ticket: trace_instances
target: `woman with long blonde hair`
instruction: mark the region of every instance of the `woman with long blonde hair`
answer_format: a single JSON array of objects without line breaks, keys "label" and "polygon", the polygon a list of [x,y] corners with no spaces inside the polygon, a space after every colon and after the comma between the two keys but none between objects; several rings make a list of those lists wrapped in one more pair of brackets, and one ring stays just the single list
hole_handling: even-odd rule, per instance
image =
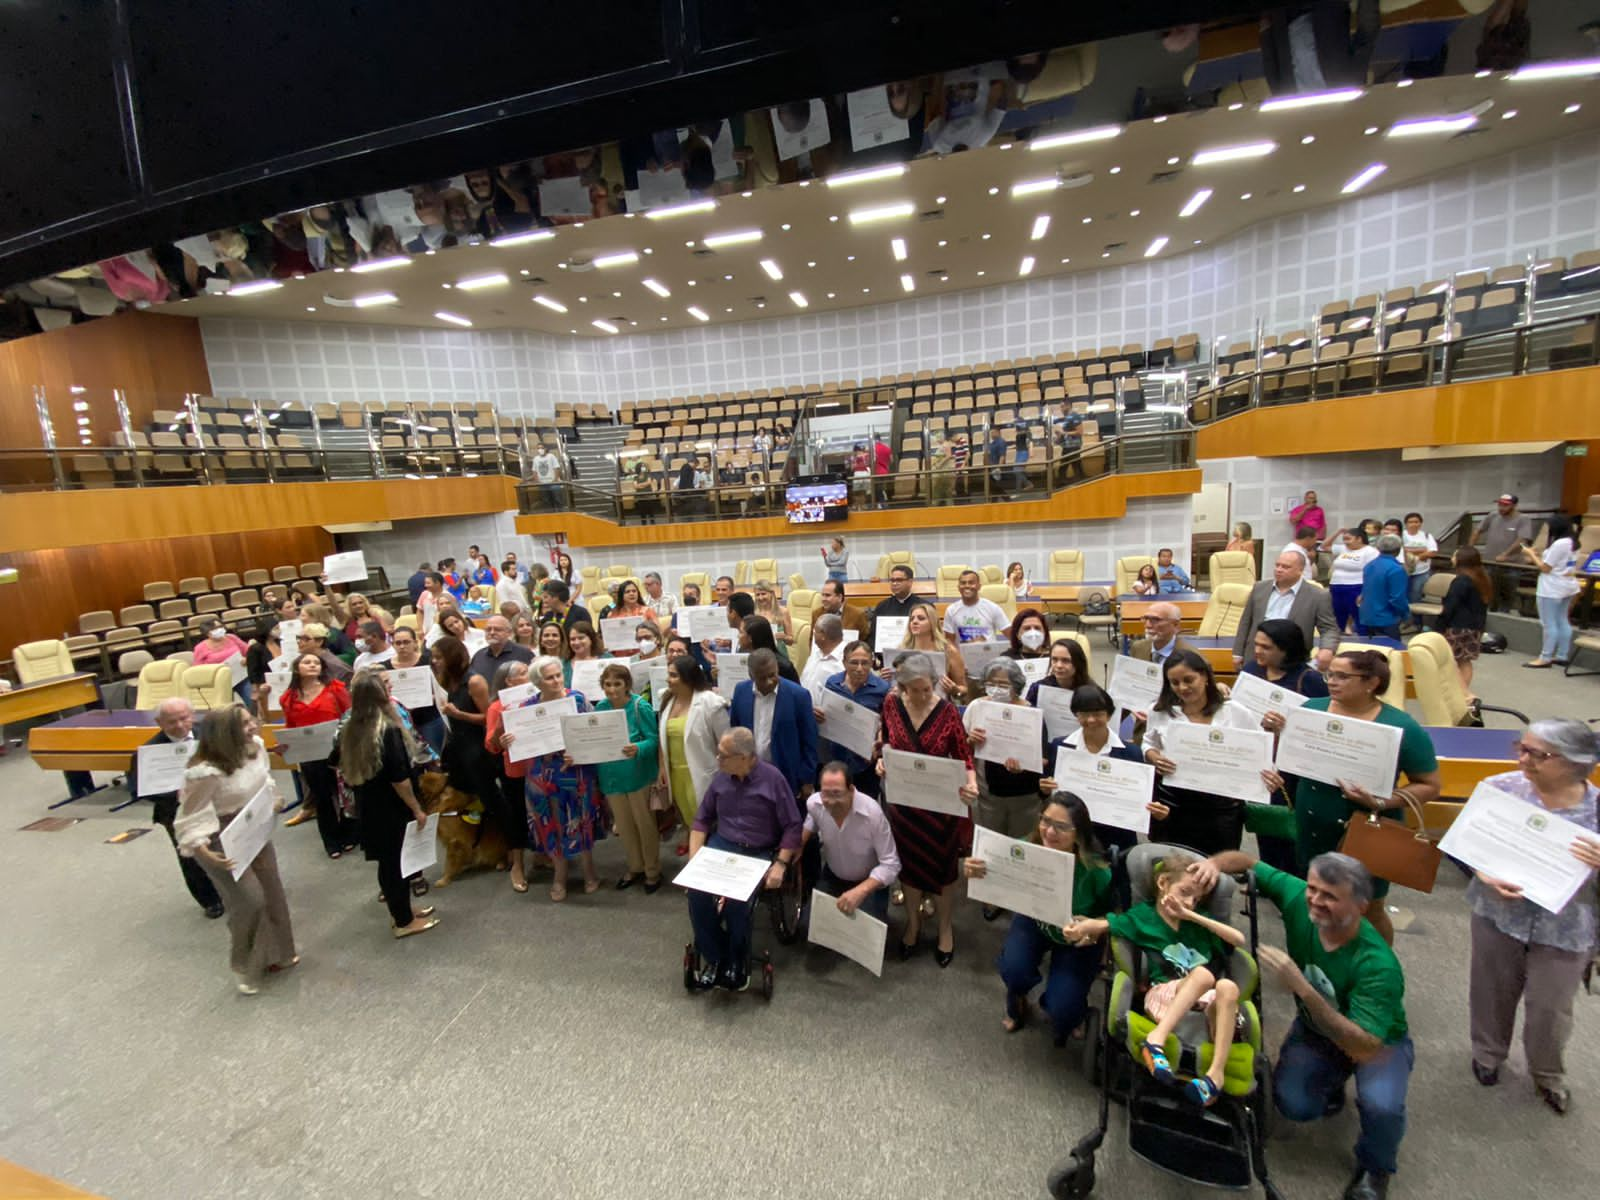
[{"label": "woman with long blonde hair", "polygon": [[[961,702],[967,690],[967,677],[964,664],[956,644],[946,638],[934,608],[927,603],[919,603],[912,606],[907,615],[906,633],[901,649],[922,651],[944,665],[942,676],[935,681],[935,689],[941,697]],[[892,678],[893,668],[886,666],[882,674],[884,678]]]}]

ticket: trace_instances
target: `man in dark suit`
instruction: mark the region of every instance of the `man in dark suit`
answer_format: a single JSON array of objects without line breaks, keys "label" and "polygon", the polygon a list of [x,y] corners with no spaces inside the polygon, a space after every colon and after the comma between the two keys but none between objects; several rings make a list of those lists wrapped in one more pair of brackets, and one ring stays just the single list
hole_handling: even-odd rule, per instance
[{"label": "man in dark suit", "polygon": [[[162,702],[155,715],[160,731],[145,744],[150,745],[168,745],[191,740],[194,715],[189,700],[173,697]],[[214,885],[196,860],[179,855],[178,859],[185,883],[193,898],[203,909],[208,918],[219,918],[224,915],[224,905]],[[153,822],[164,828],[176,850],[177,843],[173,826],[179,805],[179,794],[174,791],[144,797],[154,802]],[[130,796],[139,796],[138,757],[136,752],[125,779]]]},{"label": "man in dark suit", "polygon": [[1163,665],[1174,651],[1192,649],[1191,645],[1179,635],[1181,624],[1181,610],[1174,604],[1167,601],[1151,604],[1144,617],[1146,636],[1133,642],[1129,652],[1130,657]]},{"label": "man in dark suit", "polygon": [[735,686],[730,707],[730,725],[750,729],[755,736],[758,758],[776,765],[797,795],[809,794],[816,786],[818,729],[810,693],[804,687],[781,678],[776,654],[769,649],[752,650],[747,661],[749,678]]},{"label": "man in dark suit", "polygon": [[1233,648],[1235,666],[1242,665],[1251,649],[1255,631],[1263,621],[1274,618],[1289,619],[1301,628],[1308,648],[1315,647],[1315,662],[1319,670],[1326,670],[1340,639],[1329,592],[1305,579],[1306,559],[1301,553],[1286,548],[1275,561],[1272,580],[1259,582],[1253,586],[1238,625]]}]

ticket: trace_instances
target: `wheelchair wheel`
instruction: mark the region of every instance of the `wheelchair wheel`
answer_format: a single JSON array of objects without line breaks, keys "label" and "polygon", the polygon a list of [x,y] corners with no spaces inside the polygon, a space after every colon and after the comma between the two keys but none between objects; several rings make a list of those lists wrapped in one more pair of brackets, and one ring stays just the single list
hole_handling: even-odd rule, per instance
[{"label": "wheelchair wheel", "polygon": [[1265,1143],[1270,1134],[1274,1113],[1273,1075],[1271,1065],[1263,1054],[1257,1053],[1254,1066],[1255,1094],[1252,1099],[1255,1133],[1260,1142]]},{"label": "wheelchair wheel", "polygon": [[693,944],[689,943],[685,947],[683,962],[683,985],[686,991],[693,993],[697,990],[697,981],[698,967],[697,956]]},{"label": "wheelchair wheel", "polygon": [[1068,1161],[1052,1169],[1047,1180],[1047,1187],[1052,1200],[1081,1200],[1091,1194],[1095,1185],[1095,1167],[1093,1155],[1080,1159],[1075,1153]]},{"label": "wheelchair wheel", "polygon": [[797,860],[785,874],[783,886],[774,893],[769,893],[767,898],[774,936],[780,944],[787,945],[794,943],[800,935],[801,925],[800,917],[805,893],[802,874]]}]

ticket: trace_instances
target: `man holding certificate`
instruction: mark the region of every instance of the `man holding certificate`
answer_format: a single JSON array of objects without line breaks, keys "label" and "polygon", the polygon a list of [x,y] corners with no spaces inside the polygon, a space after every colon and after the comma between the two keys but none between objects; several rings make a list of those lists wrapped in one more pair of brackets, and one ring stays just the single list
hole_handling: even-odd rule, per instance
[{"label": "man holding certificate", "polygon": [[810,693],[802,686],[780,678],[777,654],[770,650],[762,649],[751,652],[747,661],[749,677],[734,688],[729,710],[730,724],[753,732],[758,756],[778,768],[797,797],[809,793],[815,786],[818,732]]},{"label": "man holding certificate", "polygon": [[[691,823],[690,860],[705,847],[761,859],[776,857],[764,880],[765,889],[777,890],[802,846],[802,822],[792,789],[777,768],[757,757],[755,736],[749,729],[730,729],[718,742],[717,757],[719,766]],[[700,891],[689,891],[688,902],[695,943],[703,964],[697,983],[702,988],[719,987],[740,992],[748,987],[751,925],[756,897],[741,901]]]},{"label": "man holding certificate", "polygon": [[887,921],[889,892],[900,874],[900,861],[888,819],[875,800],[852,786],[847,766],[835,760],[822,767],[819,789],[806,800],[802,843],[820,842],[822,863],[816,887],[834,898],[839,911],[848,914],[859,908],[880,920]]},{"label": "man holding certificate", "polygon": [[[181,697],[169,697],[158,706],[155,717],[160,730],[134,754],[125,783],[131,796],[153,801],[152,822],[163,826],[176,850],[177,840],[174,829],[184,768],[194,745],[192,733],[194,715],[190,701]],[[214,885],[195,858],[179,854],[178,859],[186,887],[208,917],[214,919],[224,915],[224,905]],[[164,766],[175,773],[168,786],[144,777],[154,774],[146,766],[154,755],[163,755],[169,760]]]},{"label": "man holding certificate", "polygon": [[[1520,771],[1493,776],[1481,783],[1518,827],[1486,826],[1472,848],[1486,854],[1501,849],[1505,866],[1447,843],[1465,828],[1479,799],[1478,792],[1452,827],[1445,848],[1478,868],[1467,889],[1472,911],[1469,1006],[1473,1073],[1480,1084],[1493,1087],[1509,1054],[1519,1002],[1524,1010],[1523,1042],[1530,1075],[1541,1099],[1557,1113],[1566,1113],[1572,1100],[1565,1076],[1564,1051],[1571,1032],[1573,999],[1600,938],[1593,870],[1600,867],[1600,842],[1597,838],[1600,792],[1588,779],[1600,757],[1600,744],[1590,727],[1574,719],[1534,721],[1516,745]],[[1529,891],[1549,877],[1563,893],[1577,875],[1577,890],[1554,910],[1527,897]]]},{"label": "man holding certificate", "polygon": [[[873,658],[871,648],[859,640],[847,647],[843,672],[831,676],[825,683],[821,706],[824,716],[818,727],[824,740],[819,747],[819,758],[842,761],[851,773],[854,788],[875,799],[880,797],[880,782],[874,767],[874,755],[870,749],[860,753],[835,738],[827,719],[827,708],[841,704],[850,704],[871,715],[874,739],[880,736],[879,716],[890,691],[890,685],[872,670]],[[845,738],[857,741],[857,749],[863,748],[859,739]]]}]

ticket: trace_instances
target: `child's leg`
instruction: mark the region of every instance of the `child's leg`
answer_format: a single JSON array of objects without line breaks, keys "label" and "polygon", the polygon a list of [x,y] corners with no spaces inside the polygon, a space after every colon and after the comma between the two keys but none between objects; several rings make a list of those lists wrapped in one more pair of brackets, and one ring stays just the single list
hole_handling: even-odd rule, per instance
[{"label": "child's leg", "polygon": [[1230,979],[1221,979],[1215,983],[1215,997],[1207,1013],[1214,1046],[1213,1059],[1207,1075],[1220,1090],[1224,1079],[1226,1064],[1235,1034],[1240,998],[1238,986]]},{"label": "child's leg", "polygon": [[1200,997],[1215,986],[1215,979],[1209,970],[1203,967],[1196,967],[1181,981],[1170,1003],[1158,1019],[1156,1026],[1146,1037],[1147,1043],[1162,1048],[1180,1019],[1194,1007]]}]

